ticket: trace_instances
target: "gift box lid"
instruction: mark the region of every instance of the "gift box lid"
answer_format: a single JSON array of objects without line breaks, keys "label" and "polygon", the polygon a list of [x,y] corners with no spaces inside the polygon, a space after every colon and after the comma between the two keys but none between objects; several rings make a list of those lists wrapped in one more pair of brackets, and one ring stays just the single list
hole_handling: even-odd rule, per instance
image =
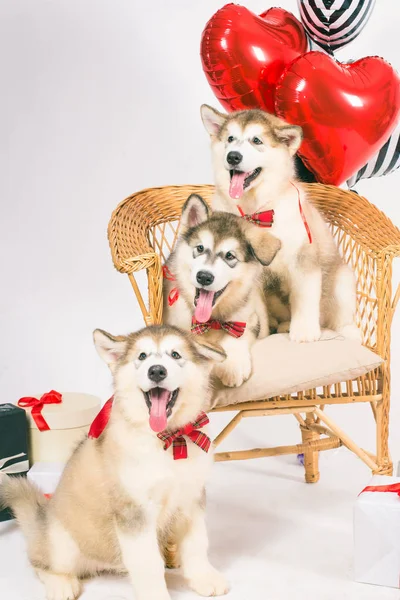
[{"label": "gift box lid", "polygon": [[[61,394],[62,398],[61,403],[55,404],[44,404],[41,411],[41,414],[49,426],[50,430],[57,429],[69,429],[87,426],[91,423],[98,413],[101,407],[101,399],[91,394],[81,393],[66,392]],[[32,407],[27,407],[26,412],[30,428],[35,429],[39,429],[31,413]],[[31,396],[40,400],[42,394],[38,395]]]}]

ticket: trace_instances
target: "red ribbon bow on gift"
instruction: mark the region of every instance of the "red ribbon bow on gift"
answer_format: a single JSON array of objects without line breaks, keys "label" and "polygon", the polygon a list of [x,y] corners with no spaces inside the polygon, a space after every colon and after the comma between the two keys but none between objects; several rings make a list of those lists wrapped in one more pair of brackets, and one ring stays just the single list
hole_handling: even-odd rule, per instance
[{"label": "red ribbon bow on gift", "polygon": [[244,212],[240,206],[238,206],[238,209],[242,218],[261,227],[271,227],[274,221],[274,210],[262,211],[263,212],[254,213],[249,215],[244,213]]},{"label": "red ribbon bow on gift", "polygon": [[24,397],[17,401],[17,405],[23,408],[28,408],[32,407],[31,414],[39,430],[43,431],[51,429],[42,414],[42,410],[45,404],[58,404],[62,402],[62,396],[58,391],[51,390],[50,392],[46,393],[39,399],[32,397]]},{"label": "red ribbon bow on gift", "polygon": [[211,320],[204,323],[198,323],[193,316],[191,329],[192,333],[197,334],[202,334],[206,333],[211,330],[223,330],[232,336],[236,338],[240,337],[244,334],[246,327],[246,323],[233,321],[223,322],[216,320]]},{"label": "red ribbon bow on gift", "polygon": [[360,495],[365,492],[387,492],[396,493],[400,498],[400,483],[395,483],[393,484],[384,485],[378,486],[368,486],[361,491]]},{"label": "red ribbon bow on gift", "polygon": [[164,442],[164,450],[166,450],[173,444],[173,460],[186,459],[188,455],[187,448],[187,444],[184,436],[188,437],[191,441],[207,453],[209,451],[211,444],[210,438],[204,433],[198,430],[209,423],[209,419],[205,413],[200,413],[195,422],[188,424],[182,428],[174,432],[161,432],[157,434],[157,437]]}]

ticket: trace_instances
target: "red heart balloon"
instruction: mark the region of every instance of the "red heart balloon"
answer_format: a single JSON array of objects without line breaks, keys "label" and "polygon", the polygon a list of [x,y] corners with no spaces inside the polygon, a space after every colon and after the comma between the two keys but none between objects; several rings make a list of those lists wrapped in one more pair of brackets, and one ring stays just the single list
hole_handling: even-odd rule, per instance
[{"label": "red heart balloon", "polygon": [[319,52],[309,52],[293,62],[282,76],[277,86],[275,98],[276,114],[292,124],[299,125],[303,128],[304,138],[299,153],[308,169],[312,171],[320,182],[336,185],[341,184],[369,160],[387,140],[395,127],[400,113],[400,80],[395,70],[380,57],[367,57],[350,64],[340,64],[327,55]]},{"label": "red heart balloon", "polygon": [[210,85],[221,104],[229,111],[253,108],[261,108],[273,113],[275,109],[274,99],[276,83],[287,66],[296,58],[307,50],[307,38],[302,25],[291,13],[279,8],[272,8],[259,17],[240,5],[228,4],[214,14],[203,31],[201,43],[201,55],[204,72]]}]

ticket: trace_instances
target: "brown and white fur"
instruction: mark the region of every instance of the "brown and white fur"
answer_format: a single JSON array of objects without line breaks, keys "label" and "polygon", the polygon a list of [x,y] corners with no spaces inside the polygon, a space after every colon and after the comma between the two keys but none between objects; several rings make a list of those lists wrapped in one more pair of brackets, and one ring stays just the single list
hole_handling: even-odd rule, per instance
[{"label": "brown and white fur", "polygon": [[[203,121],[211,140],[216,189],[212,204],[214,210],[238,213],[238,204],[246,214],[273,209],[275,213],[271,233],[281,241],[282,248],[266,271],[266,285],[271,321],[275,320],[278,331],[288,331],[290,321],[290,339],[299,342],[317,341],[321,334],[321,327],[336,330],[346,337],[359,339],[359,333],[354,323],[356,299],[355,292],[355,279],[351,270],[341,259],[333,237],[319,212],[308,200],[304,186],[296,180],[293,157],[299,148],[302,140],[302,128],[288,124],[275,116],[259,110],[247,110],[225,115],[204,104],[201,111]],[[299,189],[302,208],[313,238],[311,244],[299,209],[298,193]]]},{"label": "brown and white fur", "polygon": [[[227,212],[216,212],[210,215],[209,208],[199,195],[191,195],[183,207],[177,244],[166,264],[176,278],[176,283],[164,279],[164,321],[190,331],[193,314],[198,321],[204,322],[198,315],[199,304],[203,295],[213,295],[213,305],[209,299],[209,316],[204,320],[237,321],[247,323],[243,337],[237,338],[222,330],[212,330],[202,335],[212,342],[220,343],[227,355],[227,359],[214,367],[213,373],[227,386],[239,386],[250,377],[252,367],[250,349],[256,339],[269,335],[268,316],[262,292],[261,280],[263,266],[270,264],[280,247],[280,242],[267,232],[262,232],[259,227]],[[170,307],[167,300],[169,293],[175,286],[179,291],[179,299]]]},{"label": "brown and white fur", "polygon": [[48,600],[72,600],[79,596],[81,588],[80,578],[104,570],[129,572],[137,600],[171,600],[164,577],[164,563],[161,553],[167,538],[177,541],[183,574],[192,589],[203,596],[223,595],[229,590],[225,578],[210,565],[207,555],[208,542],[204,516],[205,495],[204,487],[212,462],[212,452],[206,453],[188,439],[188,459],[173,460],[172,447],[165,451],[162,442],[149,425],[149,402],[157,392],[155,385],[168,391],[171,404],[168,409],[167,430],[175,430],[194,420],[207,404],[210,366],[213,360],[222,360],[224,356],[222,349],[203,344],[188,334],[170,326],[153,326],[126,337],[114,337],[100,330],[94,332],[96,348],[113,372],[115,388],[114,403],[109,424],[98,439],[85,439],[75,451],[67,464],[59,485],[52,498],[48,501],[37,488],[23,478],[13,478],[3,475],[0,480],[0,504],[11,507],[26,537],[29,559],[45,586]]}]

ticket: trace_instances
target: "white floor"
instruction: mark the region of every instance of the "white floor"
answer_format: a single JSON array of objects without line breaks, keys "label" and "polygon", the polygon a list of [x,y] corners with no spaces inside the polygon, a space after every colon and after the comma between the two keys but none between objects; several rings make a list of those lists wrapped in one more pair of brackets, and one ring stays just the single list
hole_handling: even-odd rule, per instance
[{"label": "white floor", "polygon": [[[357,494],[368,481],[369,473],[362,463],[346,450],[342,449],[325,453],[321,457],[321,481],[316,485],[306,485],[303,481],[303,470],[294,457],[271,458],[244,462],[215,464],[208,494],[208,520],[212,562],[227,574],[232,586],[228,600],[383,600],[400,598],[399,590],[359,584],[352,581],[352,508]],[[43,588],[36,579],[28,563],[24,549],[24,542],[16,525],[11,522],[0,525],[0,600],[44,600]],[[133,593],[126,579],[102,577],[86,583],[82,600],[133,600]],[[166,573],[173,600],[186,600],[197,597],[186,586],[179,572]]]}]

